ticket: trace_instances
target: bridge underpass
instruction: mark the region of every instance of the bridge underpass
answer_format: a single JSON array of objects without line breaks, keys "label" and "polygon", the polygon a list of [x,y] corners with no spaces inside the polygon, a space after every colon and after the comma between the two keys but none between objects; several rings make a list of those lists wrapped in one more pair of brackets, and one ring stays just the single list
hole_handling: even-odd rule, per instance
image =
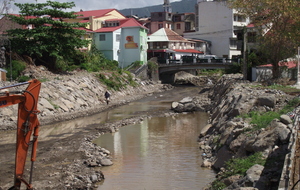
[{"label": "bridge underpass", "polygon": [[178,72],[183,71],[196,75],[196,70],[203,69],[225,69],[229,68],[232,64],[233,63],[202,63],[178,64],[159,64],[158,70],[159,74],[159,79],[164,83],[174,83],[175,79],[175,74]]}]

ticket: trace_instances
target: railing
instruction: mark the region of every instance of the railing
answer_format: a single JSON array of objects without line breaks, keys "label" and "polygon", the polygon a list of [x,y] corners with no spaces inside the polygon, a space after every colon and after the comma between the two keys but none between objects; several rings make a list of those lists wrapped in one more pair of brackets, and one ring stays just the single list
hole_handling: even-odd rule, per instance
[{"label": "railing", "polygon": [[234,63],[234,62],[238,63],[240,61],[237,59],[233,59],[221,58],[213,59],[207,58],[209,59],[199,58],[190,58],[172,59],[168,59],[160,58],[159,60],[158,58],[158,63],[161,64],[173,65],[174,64],[194,64],[209,63],[213,63],[211,64],[218,63],[216,64],[225,63]]}]

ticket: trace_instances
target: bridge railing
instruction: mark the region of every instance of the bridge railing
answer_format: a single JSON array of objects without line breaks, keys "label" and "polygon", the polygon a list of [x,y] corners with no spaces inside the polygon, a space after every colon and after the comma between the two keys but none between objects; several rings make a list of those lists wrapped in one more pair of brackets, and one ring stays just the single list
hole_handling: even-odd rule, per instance
[{"label": "bridge railing", "polygon": [[212,59],[194,58],[193,59],[187,58],[184,58],[180,59],[158,59],[158,63],[161,64],[173,65],[178,64],[182,65],[183,64],[199,64],[204,63],[219,64],[221,63],[226,64],[230,64],[236,62],[236,63],[240,60],[236,59],[225,59],[227,58]]}]

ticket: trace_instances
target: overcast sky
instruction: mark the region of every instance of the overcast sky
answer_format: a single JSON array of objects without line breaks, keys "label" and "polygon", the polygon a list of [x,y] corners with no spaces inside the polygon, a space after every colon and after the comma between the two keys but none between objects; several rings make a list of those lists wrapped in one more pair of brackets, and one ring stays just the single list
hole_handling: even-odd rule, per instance
[{"label": "overcast sky", "polygon": [[[88,10],[92,10],[107,9],[114,8],[119,10],[123,9],[132,8],[140,8],[155,5],[162,5],[164,2],[164,0],[56,0],[54,1],[61,2],[74,2],[76,6],[71,10],[67,10],[70,11],[80,11],[80,9],[84,10],[84,11]],[[16,3],[34,3],[37,1],[35,0],[15,0]],[[48,0],[37,0],[38,3],[43,3],[47,1]],[[169,0],[170,3],[176,1],[181,1],[179,0]],[[16,8],[15,7],[13,12],[17,13]]]}]

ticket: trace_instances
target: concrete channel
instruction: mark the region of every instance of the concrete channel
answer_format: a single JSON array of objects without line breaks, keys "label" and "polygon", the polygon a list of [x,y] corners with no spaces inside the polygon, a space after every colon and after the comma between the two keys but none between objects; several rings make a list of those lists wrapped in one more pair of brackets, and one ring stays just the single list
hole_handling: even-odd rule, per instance
[{"label": "concrete channel", "polygon": [[286,155],[282,173],[281,175],[280,182],[278,188],[278,190],[300,190],[300,160],[299,144],[300,138],[300,132],[299,128],[300,118],[300,107],[296,108],[294,112],[295,116],[292,132],[290,138],[288,149],[290,150],[288,154]]}]

